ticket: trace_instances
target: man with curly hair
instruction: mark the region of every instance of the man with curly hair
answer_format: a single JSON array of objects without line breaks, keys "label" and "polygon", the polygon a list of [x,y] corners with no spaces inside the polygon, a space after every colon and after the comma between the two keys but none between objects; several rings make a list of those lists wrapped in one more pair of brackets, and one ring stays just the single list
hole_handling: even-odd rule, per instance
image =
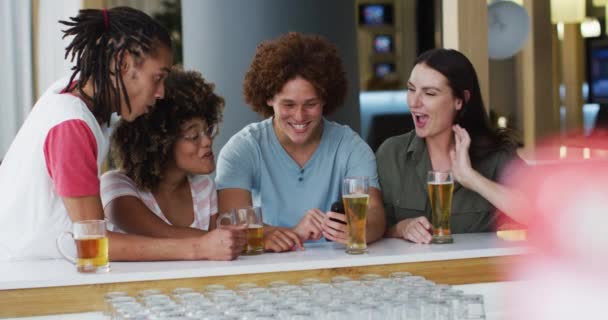
[{"label": "man with curly hair", "polygon": [[223,148],[218,158],[218,169],[216,178],[220,211],[227,211],[233,208],[254,205],[263,207],[265,223],[265,250],[278,252],[301,248],[304,241],[324,238],[346,244],[348,237],[344,215],[330,211],[331,204],[339,199],[342,180],[347,176],[369,176],[371,185],[366,235],[368,243],[379,239],[384,234],[385,220],[377,176],[375,157],[369,146],[351,128],[324,119],[344,103],[347,87],[346,77],[336,47],[325,39],[318,36],[289,33],[271,41],[263,42],[259,46],[244,80],[243,86],[245,99],[252,109],[267,119],[249,125],[233,136]]},{"label": "man with curly hair", "polygon": [[102,203],[112,231],[136,234],[160,238],[202,238],[200,250],[208,260],[229,260],[238,256],[246,242],[245,227],[214,228],[217,209],[217,198],[215,184],[209,174],[216,170],[212,145],[222,114],[225,100],[214,93],[212,84],[205,82],[200,73],[173,68],[165,81],[165,97],[147,114],[132,122],[121,121],[112,136],[112,153],[120,169],[107,172],[101,177]]}]

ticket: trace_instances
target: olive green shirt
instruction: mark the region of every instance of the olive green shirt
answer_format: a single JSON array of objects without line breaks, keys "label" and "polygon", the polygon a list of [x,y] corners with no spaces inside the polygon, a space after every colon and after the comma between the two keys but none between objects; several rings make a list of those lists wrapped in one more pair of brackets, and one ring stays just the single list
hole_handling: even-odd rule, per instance
[{"label": "olive green shirt", "polygon": [[[403,219],[424,216],[431,221],[431,210],[427,187],[427,172],[433,169],[431,163],[424,139],[417,137],[413,130],[405,134],[389,138],[380,146],[376,154],[379,180],[383,194],[383,199],[388,228],[391,227]],[[452,233],[488,232],[494,230],[497,218],[496,210],[487,200],[477,193],[461,186],[458,182],[455,182],[452,204],[452,210],[451,229]],[[510,161],[517,157],[515,151],[511,152],[501,150],[492,153],[480,160],[472,163],[473,168],[485,177],[493,181],[497,181]]]}]

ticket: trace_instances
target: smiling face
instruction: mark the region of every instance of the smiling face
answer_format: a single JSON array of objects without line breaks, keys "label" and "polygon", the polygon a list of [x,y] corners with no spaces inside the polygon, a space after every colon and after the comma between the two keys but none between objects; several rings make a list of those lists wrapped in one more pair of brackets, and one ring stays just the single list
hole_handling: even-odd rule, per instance
[{"label": "smiling face", "polygon": [[187,121],[181,127],[182,134],[175,144],[173,152],[173,158],[176,167],[190,174],[211,174],[215,169],[214,155],[212,149],[213,139],[216,132],[211,133],[205,121],[199,118],[195,118]]},{"label": "smiling face", "polygon": [[159,46],[154,55],[147,55],[138,63],[130,54],[126,53],[122,70],[122,77],[130,102],[131,110],[129,111],[125,100],[121,93],[121,116],[127,121],[132,121],[143,114],[148,112],[151,107],[155,104],[156,100],[164,97],[164,81],[169,71],[172,64],[172,55],[171,50],[163,46]]},{"label": "smiling face", "polygon": [[305,146],[319,142],[321,137],[322,124],[323,103],[312,84],[308,81],[299,76],[286,82],[281,91],[266,103],[274,109],[274,119],[273,123],[275,131],[281,144],[285,146]]},{"label": "smiling face", "polygon": [[452,127],[457,111],[461,109],[463,104],[461,99],[454,96],[451,88],[448,84],[447,78],[437,71],[429,67],[425,63],[420,63],[415,66],[412,71],[407,85],[408,89],[407,100],[414,122],[417,136],[424,138],[433,138],[437,136],[448,135],[452,135]]}]

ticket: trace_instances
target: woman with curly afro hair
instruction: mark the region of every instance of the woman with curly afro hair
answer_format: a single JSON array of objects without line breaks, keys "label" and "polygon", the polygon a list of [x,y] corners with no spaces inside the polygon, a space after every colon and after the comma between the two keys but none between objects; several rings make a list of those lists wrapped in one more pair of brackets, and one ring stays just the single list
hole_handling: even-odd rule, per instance
[{"label": "woman with curly afro hair", "polygon": [[384,232],[384,215],[377,177],[375,157],[369,146],[350,127],[327,120],[325,116],[331,114],[344,103],[347,87],[347,83],[343,66],[335,46],[322,37],[295,33],[288,33],[274,40],[261,43],[244,78],[243,89],[246,102],[266,120],[248,125],[230,139],[220,152],[216,180],[218,187],[219,208],[222,213],[233,208],[254,205],[263,207],[265,224],[265,250],[278,252],[301,248],[304,241],[324,238],[346,244],[348,236],[344,215],[330,211],[331,204],[339,199],[342,180],[347,176],[369,176],[371,186],[367,225],[367,242],[380,239]]},{"label": "woman with curly afro hair", "polygon": [[214,180],[209,176],[215,169],[214,155],[212,149],[213,139],[217,133],[225,101],[213,92],[213,85],[205,82],[200,73],[173,68],[165,81],[165,97],[147,114],[132,122],[121,121],[112,136],[112,154],[119,169],[107,172],[101,178],[102,200],[106,216],[111,223],[110,230],[161,238],[202,238],[201,249],[208,259],[233,259],[241,252],[246,240],[243,228],[224,228],[206,232],[215,225],[215,215],[217,211],[217,198]]}]

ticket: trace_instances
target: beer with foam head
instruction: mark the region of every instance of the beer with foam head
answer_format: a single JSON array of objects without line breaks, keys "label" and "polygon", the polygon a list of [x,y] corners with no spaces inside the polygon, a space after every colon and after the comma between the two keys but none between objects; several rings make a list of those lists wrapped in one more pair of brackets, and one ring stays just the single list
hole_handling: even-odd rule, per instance
[{"label": "beer with foam head", "polygon": [[367,213],[369,198],[369,177],[346,177],[343,181],[342,195],[347,223],[348,235],[348,240],[346,248],[346,253],[351,254],[361,254],[367,252],[366,237],[366,229]]},{"label": "beer with foam head", "polygon": [[451,173],[447,172],[437,172],[429,171],[428,190],[432,212],[432,224],[433,228],[432,243],[452,243],[453,239],[451,233],[451,228],[450,223],[451,217],[452,199],[454,184]]}]

